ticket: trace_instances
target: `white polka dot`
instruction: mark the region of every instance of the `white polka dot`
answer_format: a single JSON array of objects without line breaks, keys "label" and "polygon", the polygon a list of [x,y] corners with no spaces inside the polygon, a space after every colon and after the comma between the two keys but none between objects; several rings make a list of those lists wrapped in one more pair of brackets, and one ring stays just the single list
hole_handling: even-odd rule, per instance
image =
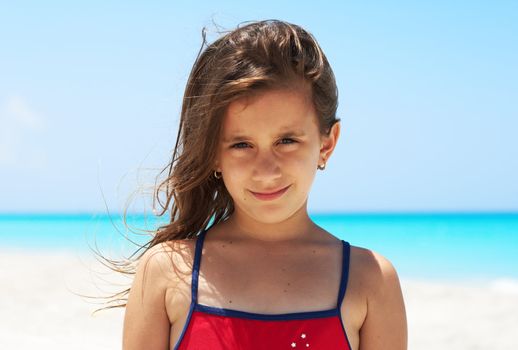
[{"label": "white polka dot", "polygon": [[293,348],[296,347],[296,343],[292,342],[294,343],[291,343],[291,347]]},{"label": "white polka dot", "polygon": [[301,338],[306,338],[306,334],[303,333],[301,336]]}]

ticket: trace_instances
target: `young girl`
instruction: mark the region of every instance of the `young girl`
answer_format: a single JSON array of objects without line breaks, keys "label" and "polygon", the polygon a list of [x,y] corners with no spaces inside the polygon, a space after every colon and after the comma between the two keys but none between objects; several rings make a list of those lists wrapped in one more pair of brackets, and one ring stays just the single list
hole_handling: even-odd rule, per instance
[{"label": "young girl", "polygon": [[408,346],[405,309],[397,273],[389,261],[373,251],[350,245],[317,225],[308,217],[307,200],[317,170],[324,171],[339,138],[340,120],[336,118],[337,90],[333,73],[327,59],[312,35],[297,25],[275,20],[248,23],[231,31],[200,51],[189,77],[183,101],[179,131],[167,179],[156,190],[165,190],[166,196],[160,215],[170,209],[171,223],[159,228],[139,261],[126,306],[123,333],[123,350],[164,349],[297,349],[402,350]]}]

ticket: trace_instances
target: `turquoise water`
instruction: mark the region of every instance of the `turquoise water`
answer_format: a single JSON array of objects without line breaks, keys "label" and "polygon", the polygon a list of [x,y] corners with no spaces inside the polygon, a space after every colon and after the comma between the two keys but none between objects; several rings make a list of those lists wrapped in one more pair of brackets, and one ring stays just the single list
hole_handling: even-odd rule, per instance
[{"label": "turquoise water", "polygon": [[[316,223],[340,238],[349,241],[352,245],[364,247],[378,252],[386,257],[393,263],[401,277],[406,278],[473,280],[504,278],[518,279],[518,214],[316,214],[311,216]],[[5,250],[25,251],[38,250],[54,251],[63,250],[79,253],[87,253],[90,246],[97,245],[101,252],[112,258],[117,258],[134,251],[135,247],[122,238],[128,234],[120,215],[97,215],[93,214],[73,215],[37,215],[0,215],[0,251]],[[152,229],[162,222],[151,216],[133,215],[128,218],[128,224],[135,229]],[[129,233],[131,239],[143,243],[150,238],[143,233],[139,234]]]}]

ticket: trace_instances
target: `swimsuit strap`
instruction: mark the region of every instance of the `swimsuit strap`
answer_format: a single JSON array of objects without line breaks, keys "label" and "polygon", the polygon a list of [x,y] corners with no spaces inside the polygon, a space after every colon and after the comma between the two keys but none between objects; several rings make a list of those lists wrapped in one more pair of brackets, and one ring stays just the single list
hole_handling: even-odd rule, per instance
[{"label": "swimsuit strap", "polygon": [[197,303],[198,280],[202,251],[203,244],[205,236],[207,231],[205,228],[198,236],[196,243],[194,261],[192,273],[191,292],[191,299],[193,304]]},{"label": "swimsuit strap", "polygon": [[[203,243],[206,235],[207,229],[204,229],[198,236],[196,243],[194,261],[192,273],[191,292],[191,299],[193,304],[197,304],[198,284],[199,274]],[[349,271],[350,253],[350,244],[342,239],[342,268],[340,286],[337,302],[337,309],[340,309],[342,303],[345,296],[348,280]]]},{"label": "swimsuit strap", "polygon": [[342,303],[344,298],[347,286],[349,274],[350,251],[350,244],[342,239],[343,252],[342,255],[342,269],[340,287],[337,304],[337,309],[340,309]]}]

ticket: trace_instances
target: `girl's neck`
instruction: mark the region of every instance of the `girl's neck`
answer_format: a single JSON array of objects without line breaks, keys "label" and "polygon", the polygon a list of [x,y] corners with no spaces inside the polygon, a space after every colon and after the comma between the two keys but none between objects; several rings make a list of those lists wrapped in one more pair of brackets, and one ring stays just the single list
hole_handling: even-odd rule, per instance
[{"label": "girl's neck", "polygon": [[310,218],[304,207],[293,215],[283,221],[271,223],[259,221],[237,210],[232,215],[230,218],[214,227],[213,229],[218,232],[217,235],[220,239],[254,243],[255,244],[278,244],[318,240],[322,231]]}]

